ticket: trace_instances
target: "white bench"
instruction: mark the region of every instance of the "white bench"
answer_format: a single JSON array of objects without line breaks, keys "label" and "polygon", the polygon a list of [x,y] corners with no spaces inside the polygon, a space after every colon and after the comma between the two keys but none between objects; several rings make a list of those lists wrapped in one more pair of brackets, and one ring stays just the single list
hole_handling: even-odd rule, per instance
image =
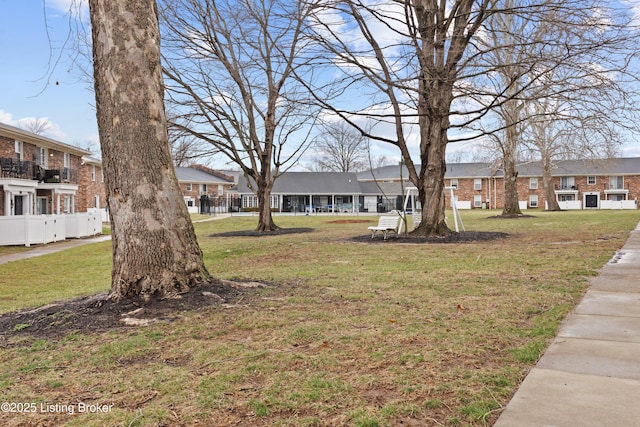
[{"label": "white bench", "polygon": [[369,226],[368,228],[372,234],[371,238],[373,239],[378,231],[382,231],[385,241],[388,237],[388,234],[391,232],[395,233],[397,237],[398,229],[398,222],[400,218],[399,216],[380,216],[377,226]]}]

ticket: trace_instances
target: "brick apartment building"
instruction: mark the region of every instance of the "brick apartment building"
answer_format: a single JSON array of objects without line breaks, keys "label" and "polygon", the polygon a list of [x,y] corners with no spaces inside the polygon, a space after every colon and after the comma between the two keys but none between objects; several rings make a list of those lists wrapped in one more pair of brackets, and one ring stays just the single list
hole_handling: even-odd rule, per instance
[{"label": "brick apartment building", "polygon": [[[617,158],[613,159],[596,159],[555,161],[552,173],[552,182],[554,194],[562,209],[594,209],[637,208],[637,201],[640,196],[640,158]],[[502,209],[504,205],[504,174],[499,164],[475,163],[448,163],[445,178],[445,185],[454,188],[454,194],[459,208],[481,208]],[[521,209],[545,209],[547,202],[544,189],[540,162],[528,162],[518,166],[518,195]],[[400,198],[400,176],[404,177],[406,187],[411,185],[406,178],[409,174],[405,168],[401,174],[398,166],[386,166],[372,171],[360,173],[358,178],[362,185],[369,185],[375,181],[393,197]],[[445,193],[447,206],[451,206],[450,192]]]},{"label": "brick apartment building", "polygon": [[83,167],[83,156],[91,155],[89,151],[7,125],[0,123],[0,216],[32,214],[75,213],[84,208],[77,196],[81,185],[81,171]]}]

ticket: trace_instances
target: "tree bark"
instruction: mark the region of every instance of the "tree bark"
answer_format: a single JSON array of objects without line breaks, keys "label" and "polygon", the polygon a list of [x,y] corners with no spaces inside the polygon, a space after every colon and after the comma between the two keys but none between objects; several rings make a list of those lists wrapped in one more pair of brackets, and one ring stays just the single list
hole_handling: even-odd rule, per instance
[{"label": "tree bark", "polygon": [[163,99],[164,91],[161,72],[159,33],[155,0],[140,0],[133,2],[114,0],[90,0],[93,46],[94,74],[98,125],[101,143],[108,205],[111,219],[113,256],[112,283],[109,297],[116,301],[126,298],[172,297],[200,283],[208,275],[172,164]]},{"label": "tree bark", "polygon": [[547,211],[560,211],[561,209],[556,198],[555,191],[552,180],[552,162],[550,158],[545,153],[541,153],[542,155],[543,182],[543,186],[547,205]]}]

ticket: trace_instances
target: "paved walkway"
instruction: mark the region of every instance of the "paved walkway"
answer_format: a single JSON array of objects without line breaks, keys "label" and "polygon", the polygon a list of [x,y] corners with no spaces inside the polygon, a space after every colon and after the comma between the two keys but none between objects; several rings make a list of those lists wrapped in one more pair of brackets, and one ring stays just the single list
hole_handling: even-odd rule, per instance
[{"label": "paved walkway", "polygon": [[105,235],[93,238],[67,240],[38,246],[34,249],[18,253],[0,256],[0,265],[10,262],[44,255],[88,244],[111,240],[111,235]]},{"label": "paved walkway", "polygon": [[538,363],[530,372],[498,420],[494,427],[563,427],[640,426],[640,412],[638,405],[640,390],[640,223],[625,244],[593,280],[589,289],[583,299],[562,325],[558,335]]}]

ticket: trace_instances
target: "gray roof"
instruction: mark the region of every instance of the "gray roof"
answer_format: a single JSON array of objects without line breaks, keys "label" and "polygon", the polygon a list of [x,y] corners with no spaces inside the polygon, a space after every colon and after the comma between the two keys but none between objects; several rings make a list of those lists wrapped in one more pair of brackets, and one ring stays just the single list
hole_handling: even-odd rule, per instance
[{"label": "gray roof", "polygon": [[210,184],[214,185],[225,184],[232,184],[233,182],[214,175],[208,173],[198,169],[187,167],[176,167],[175,169],[177,177],[179,182],[184,183]]},{"label": "gray roof", "polygon": [[[588,176],[593,175],[598,176],[621,175],[640,175],[640,157],[632,158],[598,159],[567,160],[553,161],[552,176]],[[448,163],[445,179],[458,178],[472,178],[503,177],[503,169],[498,169],[492,174],[492,165],[488,163]],[[379,181],[389,181],[399,179],[400,173],[398,165],[386,166],[369,171],[358,173],[358,179],[362,181],[371,181],[374,177]],[[524,177],[542,177],[542,171],[541,162],[536,161],[517,164],[519,176]],[[402,177],[408,179],[408,170],[403,166]],[[419,168],[420,164],[415,166]]]},{"label": "gray roof", "polygon": [[[485,163],[449,163],[445,175],[445,179],[456,178],[483,178],[493,176],[491,173],[491,164]],[[398,165],[393,165],[389,166],[385,166],[368,171],[358,173],[358,179],[362,181],[370,181],[374,180],[381,181],[386,181],[397,180],[400,175],[400,169]],[[402,172],[403,179],[408,179],[409,175],[407,167],[403,165]],[[502,176],[501,170],[494,176]],[[420,167],[420,163],[415,165],[418,170]]]},{"label": "gray roof", "polygon": [[40,135],[15,127],[0,122],[0,135],[16,140],[29,143],[46,148],[69,152],[69,153],[80,156],[91,155],[90,151],[65,143]]},{"label": "gray roof", "polygon": [[[380,167],[371,171],[356,173],[316,172],[288,172],[277,178],[272,193],[290,195],[330,195],[334,194],[343,195],[397,195],[402,194],[402,187],[398,181],[401,172],[398,165]],[[585,176],[640,175],[640,158],[576,160],[555,161],[552,176]],[[488,163],[453,163],[447,165],[445,179],[460,178],[473,178],[504,177],[503,171]],[[526,162],[518,165],[519,177],[542,177],[541,162]],[[245,178],[241,175],[238,181],[238,193],[243,194],[251,193],[246,184]],[[405,166],[402,173],[405,184],[405,188],[413,185],[408,182],[408,172]]]},{"label": "gray roof", "polygon": [[[321,172],[287,172],[276,179],[272,192],[272,194],[280,194],[327,195],[339,194],[344,195],[361,194],[360,184],[355,173]],[[240,176],[238,184],[238,193],[243,194],[252,193],[246,184],[246,180],[244,176]]]}]

